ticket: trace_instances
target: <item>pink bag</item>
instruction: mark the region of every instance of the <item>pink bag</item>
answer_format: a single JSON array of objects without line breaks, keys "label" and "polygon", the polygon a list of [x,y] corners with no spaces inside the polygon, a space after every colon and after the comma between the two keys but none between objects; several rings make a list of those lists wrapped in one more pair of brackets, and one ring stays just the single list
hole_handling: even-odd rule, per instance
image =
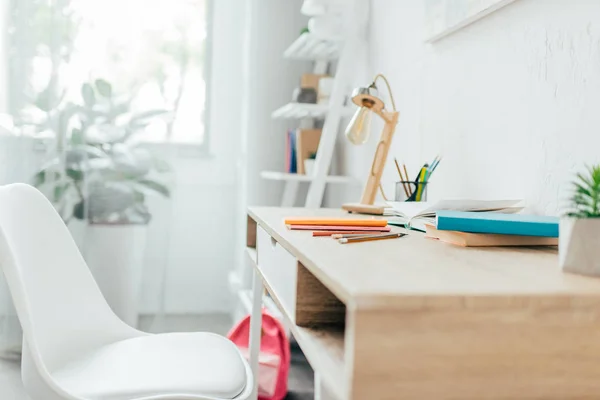
[{"label": "pink bag", "polygon": [[[263,310],[262,318],[261,341],[259,357],[258,396],[260,400],[283,400],[287,393],[287,384],[290,365],[290,345],[283,326],[276,318],[270,315],[267,311]],[[249,359],[248,345],[249,341],[250,321],[250,316],[246,316],[243,320],[238,323],[228,334],[228,338],[239,347],[242,353],[247,360]]]}]

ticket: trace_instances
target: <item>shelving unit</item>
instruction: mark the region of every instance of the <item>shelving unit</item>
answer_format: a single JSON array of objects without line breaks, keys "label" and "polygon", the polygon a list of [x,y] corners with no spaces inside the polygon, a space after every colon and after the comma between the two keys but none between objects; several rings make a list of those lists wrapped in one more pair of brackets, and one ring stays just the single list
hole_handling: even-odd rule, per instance
[{"label": "shelving unit", "polygon": [[[276,171],[264,171],[261,173],[261,177],[268,180],[285,181],[310,182],[316,178],[311,175],[284,173]],[[350,177],[337,175],[329,175],[325,177],[327,183],[355,183],[354,179]]]},{"label": "shelving unit", "polygon": [[[306,128],[315,126],[314,120],[324,120],[312,175],[295,174],[267,170],[259,172],[262,179],[283,183],[283,195],[280,203],[282,207],[295,206],[300,185],[308,185],[308,192],[304,203],[304,207],[315,208],[321,207],[327,184],[345,185],[358,183],[352,178],[347,176],[333,175],[331,169],[333,155],[342,120],[352,115],[356,109],[354,105],[345,105],[351,90],[357,63],[361,63],[362,59],[357,59],[357,54],[363,54],[360,47],[364,42],[363,38],[368,20],[368,3],[363,0],[346,0],[338,9],[343,7],[342,22],[343,29],[338,37],[324,38],[309,32],[300,34],[283,53],[283,59],[313,62],[312,74],[334,74],[334,80],[328,104],[314,104],[290,103],[282,105],[271,113],[272,119],[295,121],[290,123]],[[337,334],[332,337],[310,329],[296,327],[292,333],[295,338],[301,345],[308,358],[323,357],[330,360],[329,376],[333,374],[334,379],[342,379],[343,373],[336,366],[340,365],[338,355],[342,354],[341,347],[329,358],[327,349],[331,348],[331,342],[343,343],[343,334]],[[240,317],[249,313],[251,305],[250,277],[247,272],[252,270],[251,265],[257,265],[256,250],[251,248],[247,251],[243,264],[244,269],[233,272],[229,275],[229,284],[238,302],[237,312]],[[314,399],[319,400],[329,400],[336,397],[329,394],[319,375],[315,375],[315,386]],[[279,310],[272,298],[266,296],[264,300],[265,307],[272,312]],[[290,318],[283,312],[279,312],[278,318],[288,319],[288,326]]]},{"label": "shelving unit", "polygon": [[301,60],[334,61],[339,58],[341,40],[339,38],[335,39],[324,39],[308,32],[305,32],[294,41],[284,53],[285,58]]},{"label": "shelving unit", "polygon": [[[284,58],[299,60],[310,60],[314,62],[313,73],[318,74],[326,73],[331,64],[337,60],[337,70],[335,74],[333,87],[328,104],[289,103],[275,110],[271,115],[273,119],[306,120],[323,119],[324,123],[315,162],[314,172],[311,176],[271,171],[261,171],[261,178],[284,182],[284,191],[280,206],[287,207],[295,205],[300,182],[309,183],[309,189],[304,203],[305,207],[321,207],[326,185],[330,183],[354,184],[355,180],[345,176],[329,175],[337,136],[342,118],[351,116],[356,107],[344,105],[348,94],[355,62],[354,58],[359,36],[360,26],[356,21],[360,19],[357,0],[348,3],[346,12],[342,15],[344,30],[337,38],[323,38],[309,32],[302,33],[284,52]],[[311,125],[310,121],[302,125]]]},{"label": "shelving unit", "polygon": [[[274,111],[271,115],[273,119],[301,119],[305,118],[322,119],[326,117],[330,109],[329,104],[319,104],[297,103],[289,103]],[[351,116],[354,110],[352,107],[343,107],[342,112],[344,116]]]}]

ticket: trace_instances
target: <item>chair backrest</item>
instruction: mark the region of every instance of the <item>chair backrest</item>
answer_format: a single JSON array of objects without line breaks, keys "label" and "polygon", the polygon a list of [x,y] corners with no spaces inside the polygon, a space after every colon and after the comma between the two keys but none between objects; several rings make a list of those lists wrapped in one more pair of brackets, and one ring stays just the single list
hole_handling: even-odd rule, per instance
[{"label": "chair backrest", "polygon": [[40,364],[50,372],[83,352],[104,344],[141,334],[122,322],[112,311],[106,302],[62,219],[42,193],[27,184],[13,184],[0,187],[0,266],[3,270],[23,329],[25,339],[36,365]]}]

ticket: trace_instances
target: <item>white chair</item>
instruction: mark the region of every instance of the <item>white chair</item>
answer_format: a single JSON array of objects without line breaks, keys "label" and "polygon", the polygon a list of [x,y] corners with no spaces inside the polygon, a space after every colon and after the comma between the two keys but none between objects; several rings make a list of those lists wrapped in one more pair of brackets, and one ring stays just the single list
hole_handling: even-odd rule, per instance
[{"label": "white chair", "polygon": [[0,264],[5,274],[24,333],[23,347],[22,376],[26,391],[33,400],[195,400],[250,399],[253,383],[251,370],[235,345],[225,338],[211,333],[176,333],[153,335],[138,331],[125,324],[113,313],[103,297],[66,227],[52,205],[37,189],[25,184],[15,184],[0,187]]}]

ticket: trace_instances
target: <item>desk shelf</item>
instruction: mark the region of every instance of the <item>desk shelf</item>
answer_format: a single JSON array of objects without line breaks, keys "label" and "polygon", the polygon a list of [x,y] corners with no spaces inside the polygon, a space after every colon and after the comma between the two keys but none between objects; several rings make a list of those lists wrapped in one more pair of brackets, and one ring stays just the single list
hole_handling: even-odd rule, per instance
[{"label": "desk shelf", "polygon": [[[290,315],[289,310],[280,302],[274,294],[275,293],[269,282],[265,277],[256,263],[252,265],[260,274],[266,289],[272,297],[265,297],[266,300],[264,304],[269,308],[268,302],[271,302],[281,315],[285,326],[289,328],[308,361],[313,367],[318,366],[322,370],[321,374],[325,382],[335,383],[335,388],[331,388],[336,396],[341,399],[346,397],[346,385],[345,364],[344,327],[337,325],[324,325],[316,327],[301,327],[296,325],[294,316]],[[249,247],[246,254],[251,255],[255,249]]]}]

